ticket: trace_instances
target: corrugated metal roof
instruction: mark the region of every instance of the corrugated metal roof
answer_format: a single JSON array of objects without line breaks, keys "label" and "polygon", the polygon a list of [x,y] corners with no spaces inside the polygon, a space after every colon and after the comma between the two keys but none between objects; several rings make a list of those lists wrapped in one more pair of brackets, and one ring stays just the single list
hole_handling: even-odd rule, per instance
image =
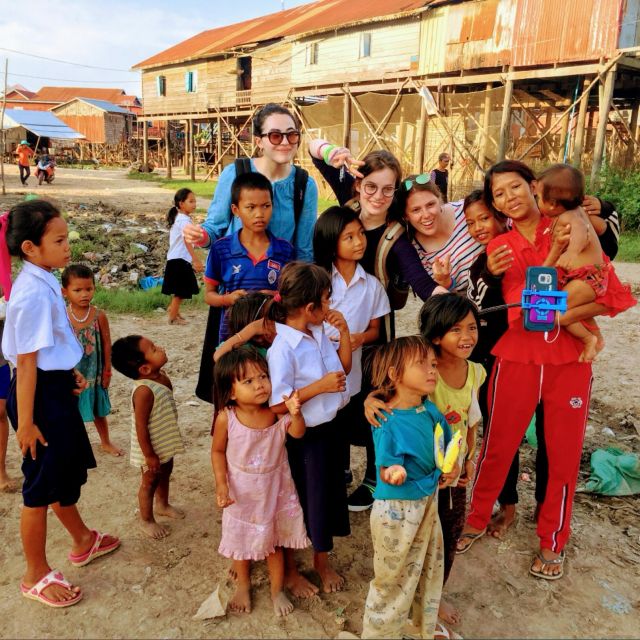
[{"label": "corrugated metal roof", "polygon": [[30,131],[36,136],[60,139],[79,139],[84,138],[84,136],[68,126],[51,112],[47,111],[36,111],[28,110],[6,109],[4,116],[3,129],[11,129],[17,127],[22,127]]},{"label": "corrugated metal roof", "polygon": [[245,45],[249,45],[270,40],[339,28],[351,23],[361,22],[396,14],[413,12],[435,2],[435,0],[319,0],[319,1],[250,20],[206,31],[197,35],[136,64],[132,68],[144,68],[211,56]]},{"label": "corrugated metal roof", "polygon": [[121,104],[124,98],[128,100],[133,96],[127,96],[123,89],[113,88],[70,87],[66,87],[44,86],[36,94],[36,100],[42,101],[62,103],[67,102],[77,97],[82,97],[100,100],[105,100],[114,104]]},{"label": "corrugated metal roof", "polygon": [[92,99],[84,97],[77,98],[77,99],[96,107],[106,112],[111,113],[117,113],[121,114],[130,115],[131,112],[110,102],[104,100],[100,100]]}]

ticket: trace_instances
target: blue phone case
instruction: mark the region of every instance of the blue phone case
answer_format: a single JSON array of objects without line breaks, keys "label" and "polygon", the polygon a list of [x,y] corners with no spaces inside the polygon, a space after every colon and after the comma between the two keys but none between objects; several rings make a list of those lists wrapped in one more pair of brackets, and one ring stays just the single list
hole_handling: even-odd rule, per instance
[{"label": "blue phone case", "polygon": [[[557,296],[544,296],[544,291],[557,291],[557,272],[555,268],[551,267],[527,267],[526,282],[525,288],[532,293],[527,302],[534,304],[538,301],[543,300],[553,305],[557,304]],[[552,309],[542,309],[530,308],[524,310],[524,328],[531,331],[552,331],[555,326],[555,321],[556,311]],[[540,292],[539,296],[533,292]]]}]

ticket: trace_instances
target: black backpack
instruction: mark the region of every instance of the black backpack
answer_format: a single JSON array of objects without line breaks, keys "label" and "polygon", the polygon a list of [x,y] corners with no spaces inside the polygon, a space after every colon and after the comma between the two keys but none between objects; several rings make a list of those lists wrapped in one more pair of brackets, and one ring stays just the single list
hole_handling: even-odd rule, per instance
[{"label": "black backpack", "polygon": [[[294,216],[295,228],[291,243],[295,245],[296,236],[298,227],[298,223],[304,206],[304,202],[309,173],[304,169],[298,166],[294,166],[295,173],[294,180]],[[252,170],[251,163],[249,158],[239,158],[234,161],[236,176],[251,172]]]}]

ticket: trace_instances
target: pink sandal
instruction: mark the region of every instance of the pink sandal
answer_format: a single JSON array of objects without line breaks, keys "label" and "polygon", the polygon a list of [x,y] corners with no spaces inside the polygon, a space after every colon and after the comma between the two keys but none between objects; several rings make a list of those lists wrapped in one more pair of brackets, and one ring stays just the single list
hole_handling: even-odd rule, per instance
[{"label": "pink sandal", "polygon": [[20,589],[24,597],[37,601],[54,608],[62,608],[71,606],[76,604],[81,600],[83,596],[82,592],[78,592],[74,597],[68,600],[59,600],[61,601],[52,600],[42,593],[44,589],[52,585],[58,585],[70,590],[72,586],[64,577],[62,573],[54,569],[52,570],[32,587],[27,587],[23,584],[20,585]]},{"label": "pink sandal", "polygon": [[110,544],[103,546],[101,544],[106,534],[102,534],[95,530],[90,531],[96,536],[91,548],[85,553],[76,555],[71,553],[68,556],[69,561],[76,567],[82,567],[87,565],[95,559],[112,552],[120,546],[120,540],[117,538]]}]

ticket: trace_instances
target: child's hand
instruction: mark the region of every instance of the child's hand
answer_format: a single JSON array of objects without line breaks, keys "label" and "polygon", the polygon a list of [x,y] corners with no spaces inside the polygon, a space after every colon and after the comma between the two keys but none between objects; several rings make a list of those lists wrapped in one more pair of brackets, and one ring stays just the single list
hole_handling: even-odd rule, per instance
[{"label": "child's hand", "polygon": [[77,369],[74,369],[73,372],[75,383],[75,387],[73,391],[74,395],[79,396],[88,386],[87,380],[85,378]]},{"label": "child's hand", "polygon": [[351,151],[347,148],[340,148],[332,154],[330,165],[338,169],[344,166],[354,177],[362,179],[365,176],[357,169],[365,164],[364,161],[358,159],[352,156]]},{"label": "child's hand", "polygon": [[567,271],[571,271],[575,268],[576,258],[577,256],[566,251],[560,255],[556,262],[556,266],[563,269]]},{"label": "child's hand", "polygon": [[337,329],[341,335],[349,331],[347,323],[342,313],[336,310],[332,309],[327,312],[326,321]]},{"label": "child's hand", "polygon": [[24,425],[20,424],[16,432],[16,435],[23,457],[26,457],[28,451],[30,452],[32,460],[36,461],[36,455],[37,443],[39,442],[44,446],[49,446],[43,435],[35,423],[31,423]]},{"label": "child's hand", "polygon": [[406,469],[401,465],[393,465],[389,467],[381,467],[380,473],[380,477],[382,481],[388,484],[396,486],[402,485],[405,482],[407,475]]},{"label": "child's hand", "polygon": [[448,254],[441,258],[436,258],[432,264],[433,276],[433,280],[438,284],[448,289],[452,286],[451,267],[450,262],[451,256]]},{"label": "child's hand", "polygon": [[216,487],[216,500],[218,508],[225,508],[229,506],[235,502],[229,495],[229,488],[227,485]]},{"label": "child's hand", "polygon": [[370,393],[365,400],[363,404],[364,408],[365,418],[369,424],[375,427],[380,427],[382,422],[387,422],[387,417],[384,412],[388,413],[392,413],[392,409],[381,399],[376,396],[372,393]]},{"label": "child's hand", "polygon": [[470,459],[466,459],[464,465],[464,470],[458,481],[458,486],[464,487],[473,480],[475,472],[475,462]]},{"label": "child's hand", "polygon": [[224,301],[226,306],[231,306],[240,298],[246,295],[246,290],[240,289],[224,294]]},{"label": "child's hand", "polygon": [[291,416],[298,416],[301,411],[301,403],[299,398],[299,394],[298,390],[294,390],[290,396],[283,395],[284,403]]},{"label": "child's hand", "polygon": [[159,458],[155,453],[149,456],[145,456],[145,463],[148,471],[154,474],[158,474],[160,470],[160,463]]},{"label": "child's hand", "polygon": [[199,260],[194,259],[192,265],[195,272],[200,273],[204,272],[204,264]]},{"label": "child's hand", "polygon": [[364,333],[350,333],[351,349],[352,351],[356,351],[359,348],[364,344]]},{"label": "child's hand", "polygon": [[323,387],[322,392],[329,393],[346,391],[346,374],[342,371],[334,371],[326,374],[321,380]]},{"label": "child's hand", "polygon": [[502,245],[490,254],[487,257],[487,268],[490,273],[495,276],[499,276],[505,273],[513,264],[513,258],[512,251],[508,245]]},{"label": "child's hand", "polygon": [[454,467],[449,473],[444,473],[440,475],[439,482],[439,487],[444,488],[451,485],[455,481],[458,476],[460,472],[460,467],[457,461]]},{"label": "child's hand", "polygon": [[109,388],[112,377],[112,370],[110,369],[104,369],[101,376],[102,380],[102,386],[105,390]]}]

